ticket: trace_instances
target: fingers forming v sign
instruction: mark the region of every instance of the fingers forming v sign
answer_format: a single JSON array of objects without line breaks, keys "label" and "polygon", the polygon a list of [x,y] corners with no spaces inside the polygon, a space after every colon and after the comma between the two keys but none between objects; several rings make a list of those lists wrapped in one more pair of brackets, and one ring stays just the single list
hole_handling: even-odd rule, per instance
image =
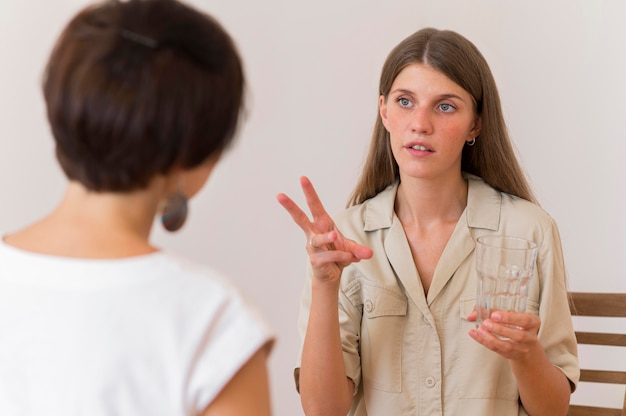
[{"label": "fingers forming v sign", "polygon": [[336,227],[331,217],[326,211],[315,190],[308,178],[300,177],[300,183],[313,219],[311,221],[308,216],[298,205],[285,194],[277,194],[277,200],[291,216],[294,221],[304,232],[307,243],[306,247],[315,277],[322,280],[336,280],[340,278],[342,269],[351,263],[370,258],[373,254],[371,249],[344,237]]}]

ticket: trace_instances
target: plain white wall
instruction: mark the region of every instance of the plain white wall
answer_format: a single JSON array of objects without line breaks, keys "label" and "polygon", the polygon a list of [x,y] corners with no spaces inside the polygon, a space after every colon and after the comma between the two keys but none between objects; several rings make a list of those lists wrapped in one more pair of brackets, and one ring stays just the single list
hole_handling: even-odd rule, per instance
[{"label": "plain white wall", "polygon": [[[625,3],[615,0],[534,0],[522,2],[448,0],[444,1],[408,0],[369,1],[357,0],[330,0],[304,1],[196,0],[190,3],[218,18],[237,41],[245,62],[249,88],[249,115],[234,148],[224,158],[205,189],[192,203],[190,220],[181,232],[170,236],[155,226],[154,242],[224,271],[261,307],[280,337],[270,361],[274,407],[277,416],[302,414],[292,380],[292,369],[300,343],[295,326],[299,294],[303,283],[305,260],[304,237],[275,200],[275,194],[284,191],[302,203],[298,176],[310,176],[331,213],[342,209],[357,177],[368,146],[376,108],[378,74],[388,51],[406,36],[425,25],[456,30],[474,42],[489,61],[500,89],[507,122],[523,163],[544,208],[557,220],[561,231],[572,291],[626,291],[626,197],[626,92]],[[40,91],[42,69],[53,42],[68,18],[88,2],[81,0],[34,1],[0,0],[0,231],[9,232],[48,212],[59,199],[66,183],[55,161]],[[605,365],[625,365],[626,360],[613,359]],[[588,353],[601,361],[604,353]]]}]

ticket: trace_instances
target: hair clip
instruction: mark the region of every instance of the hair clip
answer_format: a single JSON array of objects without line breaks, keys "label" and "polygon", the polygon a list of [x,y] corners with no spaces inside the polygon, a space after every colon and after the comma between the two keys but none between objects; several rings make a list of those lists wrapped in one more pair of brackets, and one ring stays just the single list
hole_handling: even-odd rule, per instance
[{"label": "hair clip", "polygon": [[120,29],[121,36],[127,39],[140,44],[144,46],[155,50],[158,46],[158,42],[153,39],[136,33],[125,29]]}]

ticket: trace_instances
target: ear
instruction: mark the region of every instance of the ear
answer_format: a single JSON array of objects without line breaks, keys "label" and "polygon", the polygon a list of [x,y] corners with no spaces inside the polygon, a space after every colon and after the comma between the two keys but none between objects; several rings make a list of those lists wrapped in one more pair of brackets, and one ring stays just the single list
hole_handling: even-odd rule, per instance
[{"label": "ear", "polygon": [[470,132],[471,137],[474,138],[480,135],[481,129],[482,127],[481,116],[477,115],[475,118],[474,124]]},{"label": "ear", "polygon": [[167,172],[163,175],[164,181],[164,191],[166,195],[171,193],[176,192],[181,190],[181,183],[182,179],[181,178],[183,173],[183,169],[177,166],[174,166]]},{"label": "ear", "polygon": [[387,124],[387,119],[388,121],[387,114],[387,100],[386,100],[384,95],[380,95],[379,98],[379,104],[378,102],[379,108],[379,114],[381,118],[383,124],[388,131]]}]

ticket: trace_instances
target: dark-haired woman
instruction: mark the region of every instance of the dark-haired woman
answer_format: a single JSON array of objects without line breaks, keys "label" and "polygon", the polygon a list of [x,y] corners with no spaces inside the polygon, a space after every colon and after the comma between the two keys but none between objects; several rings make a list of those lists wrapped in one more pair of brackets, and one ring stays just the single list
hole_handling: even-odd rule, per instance
[{"label": "dark-haired woman", "polygon": [[274,335],[252,305],[220,273],[159,249],[148,241],[154,218],[160,214],[164,226],[171,231],[181,228],[187,213],[187,200],[200,190],[235,134],[243,101],[244,79],[240,58],[231,38],[214,19],[174,0],[131,0],[96,3],[77,14],[64,29],[48,61],[43,88],[58,159],[70,182],[60,204],[50,214],[26,228],[2,235],[0,248],[0,414],[5,415],[256,415],[270,415],[267,361]]}]

